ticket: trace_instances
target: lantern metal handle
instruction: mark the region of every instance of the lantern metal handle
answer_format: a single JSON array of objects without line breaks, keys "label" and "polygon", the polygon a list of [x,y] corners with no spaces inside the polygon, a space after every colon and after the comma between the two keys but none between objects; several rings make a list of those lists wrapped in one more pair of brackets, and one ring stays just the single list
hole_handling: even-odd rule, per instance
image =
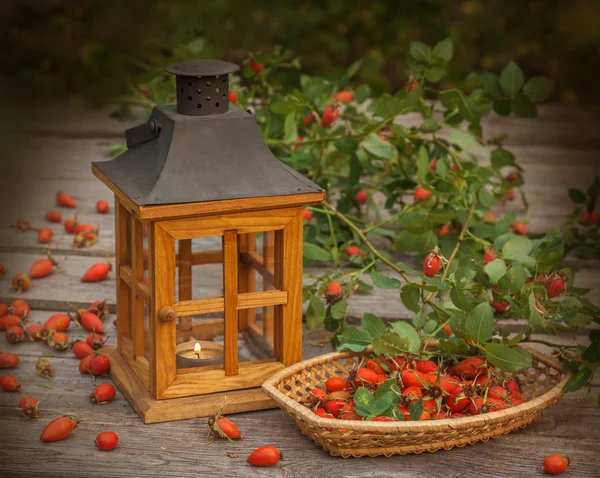
[{"label": "lantern metal handle", "polygon": [[151,119],[148,123],[131,128],[125,131],[126,140],[128,148],[144,143],[155,138],[159,135],[163,125],[155,119]]}]

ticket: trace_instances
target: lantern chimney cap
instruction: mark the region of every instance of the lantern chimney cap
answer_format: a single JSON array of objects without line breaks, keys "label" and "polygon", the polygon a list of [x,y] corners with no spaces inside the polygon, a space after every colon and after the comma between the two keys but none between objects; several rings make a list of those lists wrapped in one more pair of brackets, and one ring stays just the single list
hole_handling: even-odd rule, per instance
[{"label": "lantern chimney cap", "polygon": [[186,76],[190,77],[199,76],[211,76],[224,75],[235,72],[239,70],[239,66],[235,64],[221,60],[215,59],[195,59],[177,63],[166,68],[166,71],[177,76]]}]

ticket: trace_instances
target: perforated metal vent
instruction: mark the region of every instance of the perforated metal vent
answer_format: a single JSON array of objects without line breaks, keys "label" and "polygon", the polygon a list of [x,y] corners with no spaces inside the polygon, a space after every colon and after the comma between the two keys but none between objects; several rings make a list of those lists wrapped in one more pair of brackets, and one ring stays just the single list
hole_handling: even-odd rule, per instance
[{"label": "perforated metal vent", "polygon": [[176,75],[177,101],[177,110],[179,114],[199,116],[221,114],[228,112],[228,89],[229,83],[228,74],[239,69],[237,65],[219,60],[191,60],[168,67],[167,71]]}]

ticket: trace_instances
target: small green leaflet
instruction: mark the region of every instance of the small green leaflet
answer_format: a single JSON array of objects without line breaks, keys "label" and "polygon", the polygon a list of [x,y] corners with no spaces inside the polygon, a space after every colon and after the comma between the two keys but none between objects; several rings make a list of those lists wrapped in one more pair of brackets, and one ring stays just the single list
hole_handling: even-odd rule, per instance
[{"label": "small green leaflet", "polygon": [[423,63],[429,63],[431,59],[431,47],[421,42],[415,41],[410,43],[409,52],[411,57],[418,62]]},{"label": "small green leaflet", "polygon": [[467,311],[469,308],[469,303],[464,293],[460,288],[453,286],[450,291],[450,297],[453,304],[460,309]]},{"label": "small green leaflet", "polygon": [[476,306],[467,316],[464,327],[466,336],[477,343],[480,344],[487,342],[493,335],[494,329],[493,311],[489,303],[483,302]]},{"label": "small green leaflet", "polygon": [[419,302],[420,298],[420,289],[412,285],[408,284],[402,288],[401,295],[401,299],[407,309],[417,314],[420,310]]},{"label": "small green leaflet", "polygon": [[367,331],[361,330],[355,327],[345,327],[343,331],[338,336],[338,338],[340,345],[337,350],[341,351],[348,350],[357,352],[363,350],[370,345],[373,338]]},{"label": "small green leaflet", "polygon": [[536,103],[545,101],[551,94],[554,88],[555,82],[552,78],[542,76],[538,76],[530,79],[525,85],[523,91],[524,93],[531,101]]},{"label": "small green leaflet", "polygon": [[386,326],[382,319],[374,315],[369,313],[364,313],[362,320],[362,326],[365,332],[369,333],[373,337],[378,337],[382,335],[386,332]]},{"label": "small green leaflet", "polygon": [[420,397],[417,401],[412,403],[409,407],[409,418],[411,421],[415,421],[419,420],[423,412],[423,401]]},{"label": "small green leaflet", "polygon": [[451,38],[447,38],[437,43],[433,49],[433,55],[438,57],[442,59],[446,64],[452,59],[453,53],[453,43]]},{"label": "small green leaflet", "polygon": [[421,342],[420,338],[417,332],[413,326],[407,322],[401,320],[393,322],[390,326],[390,331],[395,333],[404,338],[408,341],[408,347],[407,351],[412,353],[416,353],[420,350]]},{"label": "small green leaflet", "polygon": [[378,355],[381,354],[391,357],[399,355],[408,352],[411,347],[411,345],[408,339],[392,332],[387,332],[381,336],[374,338],[372,344],[374,353]]},{"label": "small green leaflet", "polygon": [[491,283],[494,284],[498,283],[498,280],[506,274],[507,270],[506,264],[503,259],[498,258],[484,266],[484,269],[489,278]]},{"label": "small green leaflet", "polygon": [[331,261],[331,254],[326,250],[320,247],[313,244],[308,243],[304,243],[303,248],[303,254],[304,258],[312,260],[325,261]]},{"label": "small green leaflet", "polygon": [[348,301],[345,299],[341,299],[333,304],[330,308],[331,315],[334,319],[338,320],[342,319],[346,316],[348,305]]},{"label": "small green leaflet", "polygon": [[521,70],[514,62],[510,62],[503,70],[500,75],[499,82],[502,89],[509,95],[514,96],[519,92],[524,82],[524,78],[523,74]]},{"label": "small green leaflet", "polygon": [[425,181],[426,176],[429,170],[429,155],[426,148],[422,146],[419,151],[419,156],[417,160],[417,174],[416,172],[417,177],[421,182]]},{"label": "small green leaflet", "polygon": [[372,405],[375,400],[373,396],[366,388],[362,387],[358,387],[355,392],[353,398],[355,402],[355,409],[357,413],[361,416],[365,417],[370,416]]},{"label": "small green leaflet", "polygon": [[513,260],[526,263],[528,259],[532,259],[528,256],[533,247],[533,242],[528,238],[521,236],[514,236],[506,242],[502,248],[502,254],[506,260]]},{"label": "small green leaflet", "polygon": [[499,367],[502,371],[513,372],[531,365],[531,357],[528,351],[516,347],[512,349],[503,344],[497,343],[490,343],[484,345],[486,360],[493,365]]},{"label": "small green leaflet", "polygon": [[394,146],[390,143],[386,141],[381,140],[375,133],[371,133],[362,143],[363,147],[369,152],[375,156],[387,159],[391,159],[396,157],[397,152]]},{"label": "small green leaflet", "polygon": [[374,286],[379,288],[386,289],[397,289],[401,287],[401,283],[398,279],[390,277],[380,273],[376,270],[372,270],[370,275]]},{"label": "small green leaflet", "polygon": [[365,387],[358,387],[353,397],[355,402],[355,410],[360,416],[367,417],[371,417],[380,415],[384,412],[389,409],[392,404],[393,398],[393,393],[390,391],[380,394],[376,399]]},{"label": "small green leaflet", "polygon": [[313,295],[310,299],[309,305],[306,312],[306,321],[308,328],[312,329],[320,325],[325,319],[325,306],[321,300],[321,299]]},{"label": "small green leaflet", "polygon": [[580,369],[573,375],[570,378],[563,387],[562,392],[564,393],[573,392],[581,388],[587,384],[591,378],[592,374],[590,368],[586,365],[582,365]]}]

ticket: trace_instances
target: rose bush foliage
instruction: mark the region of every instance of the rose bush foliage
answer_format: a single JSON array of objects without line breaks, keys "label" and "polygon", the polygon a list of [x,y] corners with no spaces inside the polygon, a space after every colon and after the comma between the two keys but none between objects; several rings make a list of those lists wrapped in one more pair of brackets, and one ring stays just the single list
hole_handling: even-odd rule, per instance
[{"label": "rose bush foliage", "polygon": [[[303,289],[307,323],[310,328],[322,326],[333,334],[332,344],[340,350],[360,351],[372,344],[375,353],[394,355],[407,352],[429,356],[440,354],[456,358],[479,355],[506,372],[531,365],[531,355],[517,344],[527,342],[553,343],[532,338],[532,334],[577,331],[600,319],[600,310],[584,296],[589,291],[573,286],[574,270],[563,265],[567,253],[595,259],[600,255],[599,235],[594,208],[600,189],[598,178],[587,191],[569,190],[570,197],[578,206],[562,227],[549,230],[546,234],[527,237],[526,227],[512,211],[497,217],[489,211],[497,203],[515,199],[516,194],[528,206],[520,190],[525,178],[515,156],[504,144],[506,137],[486,138],[480,120],[491,113],[535,118],[538,104],[550,96],[554,81],[545,77],[525,78],[517,64],[509,63],[499,74],[471,72],[449,89],[436,89],[453,55],[453,44],[449,38],[432,47],[416,41],[410,44],[406,87],[397,92],[374,97],[368,85],[351,82],[362,64],[356,62],[338,79],[302,75],[296,88],[284,89],[278,85],[277,75],[284,68],[301,68],[299,59],[280,49],[274,56],[254,54],[244,63],[240,76],[231,77],[231,90],[236,92],[238,106],[252,111],[272,152],[282,161],[311,178],[328,191],[327,201],[310,209],[304,230],[304,266],[324,265],[323,272]],[[368,293],[374,288],[394,289],[413,322],[396,321],[388,325],[374,314],[363,314],[361,328],[349,325],[347,318],[348,304],[354,293]],[[600,330],[591,330],[589,347],[554,347],[566,368],[575,372],[564,388],[569,392],[587,385],[600,363]],[[150,106],[174,101],[174,84],[170,77],[161,74],[148,83],[137,85],[127,102]],[[420,263],[432,250],[440,257],[441,268],[432,278],[421,271]],[[516,336],[500,326],[499,318],[522,319],[522,329]],[[439,339],[439,349],[426,349],[432,339]],[[328,287],[334,282],[340,285],[333,294]]]}]

